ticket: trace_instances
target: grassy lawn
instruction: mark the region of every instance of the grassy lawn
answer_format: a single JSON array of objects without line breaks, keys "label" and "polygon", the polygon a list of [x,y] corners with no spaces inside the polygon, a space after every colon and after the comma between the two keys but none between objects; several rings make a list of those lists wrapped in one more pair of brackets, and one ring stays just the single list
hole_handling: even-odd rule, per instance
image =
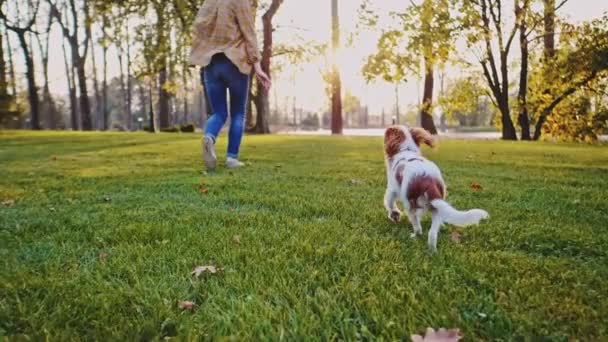
[{"label": "grassy lawn", "polygon": [[[52,339],[143,340],[176,337],[180,339],[230,337],[240,340],[357,339],[406,340],[429,327],[460,328],[467,340],[521,339],[536,340],[604,340],[608,338],[608,222],[606,207],[608,196],[608,147],[533,143],[443,141],[438,150],[425,153],[440,165],[448,185],[450,203],[461,209],[476,207],[487,209],[492,217],[479,226],[461,229],[462,243],[451,241],[449,225],[441,231],[436,255],[428,252],[425,239],[411,240],[409,223],[390,224],[382,207],[385,179],[380,138],[246,136],[242,155],[250,165],[244,170],[203,173],[198,135],[94,133],[30,133],[0,132],[0,207],[0,336]],[[198,265],[217,265],[224,272],[195,279],[189,274]],[[182,311],[178,303],[188,300],[196,303],[195,309]],[[218,148],[223,156],[226,140],[222,139]],[[471,189],[472,182],[482,185],[482,190]],[[422,222],[427,234],[430,218]]]}]

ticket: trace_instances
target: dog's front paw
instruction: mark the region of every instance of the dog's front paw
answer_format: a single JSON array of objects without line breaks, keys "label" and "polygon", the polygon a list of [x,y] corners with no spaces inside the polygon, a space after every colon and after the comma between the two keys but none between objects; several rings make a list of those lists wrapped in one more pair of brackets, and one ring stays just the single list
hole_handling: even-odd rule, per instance
[{"label": "dog's front paw", "polygon": [[389,219],[395,223],[396,223],[400,222],[401,218],[401,213],[399,210],[393,209],[395,210],[391,210],[388,215]]}]

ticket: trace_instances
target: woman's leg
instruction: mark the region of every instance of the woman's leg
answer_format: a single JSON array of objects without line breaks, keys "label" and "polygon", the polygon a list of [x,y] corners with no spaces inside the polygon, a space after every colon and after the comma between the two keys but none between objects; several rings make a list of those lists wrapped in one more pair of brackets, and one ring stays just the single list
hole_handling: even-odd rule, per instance
[{"label": "woman's leg", "polygon": [[229,140],[227,157],[237,159],[239,154],[240,147],[245,127],[245,115],[249,89],[249,76],[241,73],[235,66],[234,69],[229,78],[229,82],[228,86],[230,94],[230,103],[231,121],[229,133]]},{"label": "woman's leg", "polygon": [[204,83],[208,101],[209,101],[212,112],[211,116],[207,121],[204,134],[215,142],[215,141],[227,119],[228,113],[226,92],[227,88],[225,83],[218,74],[218,67],[222,67],[216,63],[211,63],[210,65],[204,68],[202,78]]}]

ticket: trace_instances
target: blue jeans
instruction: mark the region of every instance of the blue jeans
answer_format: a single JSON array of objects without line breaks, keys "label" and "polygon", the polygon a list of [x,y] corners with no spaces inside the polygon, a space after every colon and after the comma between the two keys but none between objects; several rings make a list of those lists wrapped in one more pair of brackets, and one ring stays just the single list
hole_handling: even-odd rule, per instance
[{"label": "blue jeans", "polygon": [[207,95],[207,99],[210,103],[212,114],[206,124],[204,136],[212,138],[215,142],[228,117],[227,90],[230,92],[230,115],[231,119],[229,133],[228,152],[226,156],[237,159],[245,127],[245,118],[246,106],[249,88],[249,75],[241,73],[237,67],[223,54],[216,54],[212,59],[210,64],[201,70],[201,78],[204,83]]}]

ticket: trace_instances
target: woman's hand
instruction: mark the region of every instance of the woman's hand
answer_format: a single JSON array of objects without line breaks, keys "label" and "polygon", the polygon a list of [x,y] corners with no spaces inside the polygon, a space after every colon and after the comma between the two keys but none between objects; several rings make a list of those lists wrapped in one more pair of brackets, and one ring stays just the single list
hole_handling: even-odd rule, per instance
[{"label": "woman's hand", "polygon": [[270,77],[262,70],[260,62],[258,62],[254,64],[254,68],[256,76],[258,80],[262,85],[265,89],[267,92],[270,88],[272,83]]}]

